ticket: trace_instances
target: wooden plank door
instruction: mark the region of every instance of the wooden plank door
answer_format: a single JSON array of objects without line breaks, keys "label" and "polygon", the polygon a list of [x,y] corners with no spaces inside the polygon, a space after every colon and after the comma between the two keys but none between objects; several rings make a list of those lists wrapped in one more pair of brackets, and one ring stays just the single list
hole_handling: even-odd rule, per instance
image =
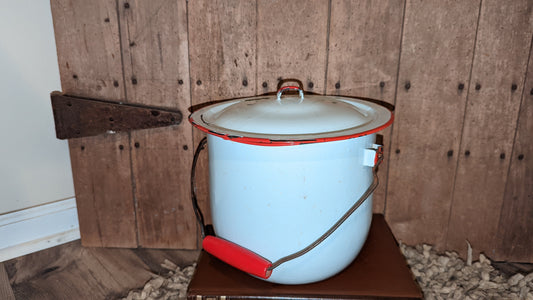
[{"label": "wooden plank door", "polygon": [[447,228],[458,152],[472,60],[480,1],[461,2],[447,1],[409,1],[406,3],[396,104],[396,117],[393,129],[387,196],[386,217],[397,238],[408,244],[415,244],[425,242],[436,244],[440,250],[445,244],[445,233]]},{"label": "wooden plank door", "polygon": [[[131,177],[131,159],[130,138],[128,132],[119,134],[107,134],[94,137],[71,139],[69,145],[82,242],[84,246],[117,247],[137,247],[136,226]],[[123,101],[125,96],[121,57],[118,19],[115,2],[105,1],[94,1],[88,2],[64,0],[52,0],[51,2],[62,89],[67,94],[118,101]]]},{"label": "wooden plank door", "polygon": [[[372,98],[394,104],[395,99],[404,8],[404,1],[385,1],[358,2],[343,0],[338,0],[331,3],[331,10],[329,35],[326,94],[332,94]],[[384,154],[385,158],[379,170],[380,183],[373,196],[373,212],[384,213],[388,167],[387,164],[389,153],[391,127],[386,129],[378,134],[384,135]]]}]

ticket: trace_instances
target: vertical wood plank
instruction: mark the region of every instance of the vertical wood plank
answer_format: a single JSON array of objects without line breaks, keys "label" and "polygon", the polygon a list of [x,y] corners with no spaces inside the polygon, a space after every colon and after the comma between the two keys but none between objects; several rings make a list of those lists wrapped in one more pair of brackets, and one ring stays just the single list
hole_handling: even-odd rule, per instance
[{"label": "vertical wood plank", "polygon": [[478,32],[460,152],[448,232],[447,248],[465,252],[465,240],[469,241],[476,252],[481,251],[492,257],[495,253],[495,240],[509,165],[511,158],[513,139],[516,127],[520,102],[532,33],[531,0],[515,1],[507,3],[493,0],[482,2]]},{"label": "vertical wood plank", "polygon": [[533,62],[532,58],[533,52],[533,47],[529,55],[528,71],[522,95],[518,123],[512,153],[510,159],[510,166],[499,220],[498,231],[496,238],[496,249],[495,260],[501,260],[533,263],[533,148]]},{"label": "vertical wood plank", "polygon": [[294,78],[302,81],[305,90],[310,92],[323,93],[325,85],[325,78],[327,54],[327,42],[329,5],[328,1],[315,0],[311,1],[258,1],[257,32],[257,86],[258,94],[275,91],[280,79]]},{"label": "vertical wood plank", "polygon": [[[69,141],[82,244],[86,246],[133,247],[137,246],[134,208],[131,188],[131,172],[128,133],[76,139]],[[63,92],[74,95],[111,100],[124,100],[124,91],[116,3],[111,1],[101,1],[85,2],[65,0],[52,0],[51,2],[61,81]],[[124,150],[118,149],[121,144]]]},{"label": "vertical wood plank", "polygon": [[64,92],[88,97],[119,101],[124,99],[124,94],[121,58],[117,15],[115,2],[99,0],[90,3],[70,0],[52,0],[51,4],[57,49],[60,74],[62,88]]},{"label": "vertical wood plank", "polygon": [[193,105],[209,101],[250,96],[255,95],[256,47],[256,1],[234,1],[230,2],[201,0],[189,2],[189,39],[192,99]]},{"label": "vertical wood plank", "polygon": [[[386,0],[380,1],[356,2],[344,0],[334,0],[331,5],[331,19],[329,39],[329,52],[326,94],[338,94],[346,96],[358,96],[381,100],[394,104],[395,96],[404,8],[404,1],[392,1]],[[387,177],[387,162],[389,155],[390,135],[391,129],[389,128],[379,133],[384,136],[384,152],[385,158],[379,170],[381,181],[373,196],[374,212],[384,213]]]},{"label": "vertical wood plank", "polygon": [[131,136],[132,162],[135,198],[137,207],[139,246],[151,248],[173,248],[192,249],[196,248],[196,226],[190,198],[189,179],[193,145],[191,127],[186,120],[190,103],[186,1],[139,1],[119,0],[119,5],[122,45],[124,60],[124,72],[126,80],[126,94],[129,102],[157,106],[162,106],[180,110],[185,116],[181,124],[166,128],[132,131]]},{"label": "vertical wood plank", "polygon": [[[198,0],[188,2],[189,31],[189,49],[191,88],[191,100],[193,105],[216,100],[235,98],[256,95],[256,1],[220,1]],[[208,165],[206,151],[204,151],[199,160],[197,167],[196,185],[198,192],[198,199],[207,223],[211,223],[208,201]],[[193,133],[195,147],[204,135],[204,134],[195,129]]]},{"label": "vertical wood plank", "polygon": [[128,138],[126,134],[113,134],[80,139],[74,139],[69,142],[71,163],[74,174],[74,181],[81,238],[83,246],[110,247],[137,247],[137,241],[136,226],[131,183],[130,153]]},{"label": "vertical wood plank", "polygon": [[393,130],[388,183],[386,217],[396,237],[406,243],[413,244],[424,242],[435,244],[441,250],[444,245],[455,172],[470,70],[472,61],[480,1],[461,2],[449,1],[406,1],[405,14],[396,104],[396,117]]}]

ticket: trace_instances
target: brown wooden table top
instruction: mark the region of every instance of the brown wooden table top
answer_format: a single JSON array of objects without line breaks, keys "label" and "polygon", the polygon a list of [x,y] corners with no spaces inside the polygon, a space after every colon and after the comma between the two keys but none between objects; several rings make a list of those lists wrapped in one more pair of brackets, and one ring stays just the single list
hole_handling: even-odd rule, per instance
[{"label": "brown wooden table top", "polygon": [[257,279],[226,264],[205,252],[201,253],[195,273],[190,283],[187,295],[189,299],[264,299],[287,298],[354,299],[422,299],[422,292],[414,280],[411,272],[382,214],[374,214],[368,238],[360,253],[351,265],[340,273],[330,278],[320,282],[301,285],[284,285],[267,282]]}]

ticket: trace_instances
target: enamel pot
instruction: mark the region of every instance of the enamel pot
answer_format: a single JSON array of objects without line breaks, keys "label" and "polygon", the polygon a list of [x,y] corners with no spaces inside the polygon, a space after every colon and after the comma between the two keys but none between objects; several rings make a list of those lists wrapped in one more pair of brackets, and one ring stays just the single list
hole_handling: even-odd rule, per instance
[{"label": "enamel pot", "polygon": [[[375,133],[391,124],[394,116],[390,110],[374,102],[349,97],[305,95],[300,87],[282,87],[275,96],[263,96],[227,101],[207,106],[192,113],[188,120],[197,128],[207,133],[210,185],[210,201],[214,232],[204,231],[203,249],[229,264],[263,280],[284,284],[302,284],[323,280],[341,271],[353,261],[363,246],[370,226],[372,214],[372,192],[377,185],[376,166],[380,161],[380,146],[375,144]],[[196,197],[193,193],[193,203],[198,218],[203,224],[203,218],[196,204]],[[197,156],[203,145],[197,149],[193,167],[193,177]],[[286,90],[297,90],[298,94],[288,94]]]}]

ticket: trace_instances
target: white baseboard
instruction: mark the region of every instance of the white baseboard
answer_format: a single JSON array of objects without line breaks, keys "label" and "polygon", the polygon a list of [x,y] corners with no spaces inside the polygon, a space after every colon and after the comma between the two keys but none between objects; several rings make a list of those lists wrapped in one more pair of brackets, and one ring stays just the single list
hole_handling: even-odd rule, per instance
[{"label": "white baseboard", "polygon": [[0,262],[45,249],[71,241],[75,240],[80,238],[79,226],[78,221],[75,198],[71,198],[10,213],[0,215]]}]

